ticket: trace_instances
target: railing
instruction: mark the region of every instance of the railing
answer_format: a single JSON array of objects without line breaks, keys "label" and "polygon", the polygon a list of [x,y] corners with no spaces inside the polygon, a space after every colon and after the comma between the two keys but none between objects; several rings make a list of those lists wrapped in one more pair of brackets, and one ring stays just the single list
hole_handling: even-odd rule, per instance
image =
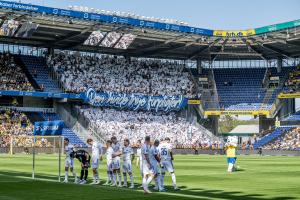
[{"label": "railing", "polygon": [[46,65],[48,69],[49,73],[49,74],[52,80],[56,82],[59,88],[64,92],[68,91],[64,88],[64,87],[60,80],[61,80],[61,75],[60,75],[56,72],[52,66],[48,66],[47,62]]}]

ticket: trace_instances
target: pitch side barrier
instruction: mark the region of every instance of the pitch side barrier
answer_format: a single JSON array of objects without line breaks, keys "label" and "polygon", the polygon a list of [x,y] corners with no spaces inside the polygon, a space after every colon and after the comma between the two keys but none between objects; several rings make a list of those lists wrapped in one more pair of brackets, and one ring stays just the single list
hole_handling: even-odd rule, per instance
[{"label": "pitch side barrier", "polygon": [[[213,155],[225,155],[223,150],[199,150],[196,153],[194,149],[173,149],[174,154],[181,155],[196,155],[200,154]],[[300,156],[300,150],[269,150],[263,150],[262,153],[263,156]],[[36,147],[35,149],[35,153],[38,154],[58,154],[60,150],[59,148],[55,147]],[[13,154],[30,154],[30,156],[33,152],[33,148],[31,147],[14,147],[13,150]],[[256,150],[238,150],[238,154],[241,155],[258,155],[258,151]],[[10,152],[10,148],[8,147],[0,147],[0,154],[9,154]],[[91,152],[91,148],[84,148],[76,147],[76,149],[84,149],[90,152]],[[136,149],[133,150],[136,152]],[[104,151],[105,153],[105,148]]]},{"label": "pitch side barrier", "polygon": [[126,17],[117,16],[101,14],[86,12],[77,11],[66,9],[55,8],[43,6],[29,4],[19,3],[8,1],[0,1],[0,8],[10,9],[14,10],[23,11],[33,12],[43,14],[54,15],[58,16],[75,18],[85,20],[96,21],[108,23],[119,24],[124,24],[144,28],[149,28],[166,31],[171,31],[201,35],[206,36],[232,37],[243,37],[253,35],[257,35],[281,30],[295,27],[300,26],[300,20],[298,20],[267,26],[262,27],[254,29],[242,30],[213,30],[207,29],[188,26],[179,25],[167,23],[157,22],[147,20],[143,20]]}]

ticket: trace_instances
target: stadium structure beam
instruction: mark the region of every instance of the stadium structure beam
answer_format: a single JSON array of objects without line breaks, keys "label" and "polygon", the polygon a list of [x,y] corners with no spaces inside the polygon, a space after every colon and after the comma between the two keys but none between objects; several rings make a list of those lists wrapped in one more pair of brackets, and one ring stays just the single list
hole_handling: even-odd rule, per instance
[{"label": "stadium structure beam", "polygon": [[[218,51],[214,52],[209,52],[210,56],[210,62],[214,62],[218,55],[220,55],[224,53],[225,46],[228,40],[228,38],[226,38],[223,42],[221,46],[222,47],[219,47]],[[229,53],[225,55],[227,55],[230,53],[226,52]]]},{"label": "stadium structure beam", "polygon": [[188,59],[193,59],[199,55],[201,53],[206,50],[210,48],[220,41],[222,38],[218,38],[216,39],[208,45],[203,47],[200,49],[194,52],[189,56],[188,55]]},{"label": "stadium structure beam", "polygon": [[262,43],[257,41],[252,38],[249,39],[253,40],[251,41],[257,44],[263,48],[267,49],[281,55],[282,57],[291,58],[291,57],[292,56],[287,53],[281,50],[271,46],[267,44],[262,44]]},{"label": "stadium structure beam", "polygon": [[300,47],[300,42],[295,42],[287,40],[286,43],[294,46]]},{"label": "stadium structure beam", "polygon": [[55,45],[64,41],[69,40],[73,38],[81,35],[86,33],[87,32],[91,31],[95,29],[95,25],[97,27],[100,25],[98,24],[93,24],[93,25],[79,32],[72,32],[69,34],[68,34],[65,36],[55,41],[56,42],[51,45]]},{"label": "stadium structure beam", "polygon": [[249,43],[251,42],[249,42],[244,38],[242,38],[242,42],[244,42],[250,49],[260,55],[258,56],[261,57],[263,60],[267,61],[268,60],[264,54],[262,54],[264,53],[256,49],[257,48],[253,46]]},{"label": "stadium structure beam", "polygon": [[260,44],[261,46],[266,48],[272,51],[282,55],[287,58],[291,58],[291,55],[288,53],[284,51],[277,48],[273,47],[268,44]]},{"label": "stadium structure beam", "polygon": [[[143,52],[141,53],[138,52],[142,52],[140,51],[131,52],[137,54],[139,55],[137,56],[149,56],[158,53],[162,53],[167,51],[179,49],[185,47],[187,47],[187,44],[180,44],[168,46],[165,46],[173,42],[175,42],[183,38],[189,36],[187,35],[181,35],[171,39],[167,40],[164,42],[156,46],[154,45],[156,44],[150,45],[149,45],[141,51]],[[195,42],[194,40],[193,43]],[[156,49],[153,49],[154,48]]]}]

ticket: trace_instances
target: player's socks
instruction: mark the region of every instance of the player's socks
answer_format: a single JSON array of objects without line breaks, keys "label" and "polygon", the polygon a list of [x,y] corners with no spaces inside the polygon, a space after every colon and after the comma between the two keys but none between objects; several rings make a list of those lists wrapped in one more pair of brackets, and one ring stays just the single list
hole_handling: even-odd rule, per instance
[{"label": "player's socks", "polygon": [[88,173],[88,169],[85,169],[84,171],[85,177],[84,175],[84,180],[87,181]]},{"label": "player's socks", "polygon": [[163,187],[161,183],[161,178],[162,178],[160,174],[157,176],[157,180],[159,192],[160,191],[164,190],[163,189]]},{"label": "player's socks", "polygon": [[124,183],[124,185],[122,186],[127,187],[127,174],[125,173],[123,173]]},{"label": "player's socks", "polygon": [[84,172],[84,170],[82,168],[81,171],[80,180],[83,180]]},{"label": "player's socks", "polygon": [[120,177],[122,177],[120,172],[118,172],[118,178],[119,186],[123,185],[122,184],[122,178]]},{"label": "player's socks", "polygon": [[74,178],[74,183],[77,183],[77,175],[73,170],[72,174]]},{"label": "player's socks", "polygon": [[164,180],[165,174],[162,174],[160,178],[160,183],[162,188],[164,188]]},{"label": "player's socks", "polygon": [[117,184],[117,177],[116,173],[114,173],[112,174],[113,178],[113,181],[112,186],[116,186]]},{"label": "player's socks", "polygon": [[142,185],[145,191],[145,189],[149,189],[147,187],[147,181],[146,177],[143,177],[142,181]]},{"label": "player's socks", "polygon": [[153,179],[152,175],[151,177],[150,175],[147,179],[147,185],[149,185]]},{"label": "player's socks", "polygon": [[65,178],[64,182],[68,182],[68,171],[65,171]]},{"label": "player's socks", "polygon": [[171,173],[171,176],[174,189],[175,188],[177,188],[176,183],[176,178],[175,173]]},{"label": "player's socks", "polygon": [[131,187],[129,188],[134,188],[134,179],[133,174],[130,175]]},{"label": "player's socks", "polygon": [[155,179],[155,185],[154,189],[157,190],[161,190],[160,183],[160,179],[159,174]]}]

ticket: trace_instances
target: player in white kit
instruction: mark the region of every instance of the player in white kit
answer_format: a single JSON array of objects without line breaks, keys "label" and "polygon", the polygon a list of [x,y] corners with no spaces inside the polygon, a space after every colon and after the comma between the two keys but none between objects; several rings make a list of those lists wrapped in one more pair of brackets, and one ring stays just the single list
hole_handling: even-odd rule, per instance
[{"label": "player in white kit", "polygon": [[124,146],[122,150],[123,158],[123,174],[124,182],[123,187],[127,187],[127,174],[128,174],[130,178],[131,186],[128,188],[134,188],[134,178],[132,172],[132,162],[134,158],[134,153],[133,149],[129,146],[130,143],[128,139],[124,139]]},{"label": "player in white kit", "polygon": [[113,183],[113,179],[112,166],[113,154],[114,152],[111,146],[112,146],[112,141],[110,140],[109,139],[106,143],[106,154],[107,170],[107,180],[105,184],[104,185],[114,184]]},{"label": "player in white kit", "polygon": [[151,193],[148,188],[149,184],[150,184],[154,176],[153,168],[150,161],[150,155],[149,157],[150,151],[150,136],[147,136],[146,135],[144,144],[142,146],[141,150],[142,160],[143,176],[143,180],[142,182],[144,191],[147,195],[147,193]]},{"label": "player in white kit", "polygon": [[151,164],[153,169],[155,182],[155,186],[154,189],[163,192],[161,191],[165,191],[164,190],[161,185],[161,179],[159,163],[160,163],[159,153],[158,152],[159,140],[155,140],[153,145],[152,145],[150,149],[150,153],[149,155]]},{"label": "player in white kit", "polygon": [[[113,184],[110,186],[115,186],[122,187],[122,181],[120,169],[121,164],[120,161],[120,156],[122,155],[122,151],[120,143],[118,142],[116,137],[114,135],[111,139],[112,143],[112,147],[114,152],[113,155],[112,165],[113,173]],[[117,178],[119,183],[117,185]]]},{"label": "player in white kit", "polygon": [[137,143],[138,148],[137,149],[137,161],[136,166],[139,167],[141,176],[143,177],[142,162],[141,148],[142,144],[141,145],[141,140],[138,140]]},{"label": "player in white kit", "polygon": [[102,162],[102,153],[103,153],[102,149],[102,145],[96,141],[95,141],[92,139],[87,139],[87,143],[92,146],[92,162],[93,178],[93,182],[90,184],[98,184],[100,183],[99,178],[99,174],[98,170],[100,162],[101,160]]},{"label": "player in white kit", "polygon": [[172,147],[170,142],[170,138],[166,138],[164,141],[159,144],[158,149],[161,162],[162,171],[161,184],[162,188],[164,188],[164,182],[165,172],[167,171],[171,174],[173,186],[175,190],[178,190],[178,188],[176,184],[176,177],[174,172],[173,161],[174,160],[172,151]]},{"label": "player in white kit", "polygon": [[74,177],[74,182],[77,183],[77,175],[74,171],[74,160],[73,153],[75,150],[73,145],[71,144],[70,143],[68,138],[65,138],[64,141],[64,151],[66,155],[65,162],[65,176],[64,183],[67,183],[68,181],[68,172],[70,168],[70,171]]}]

